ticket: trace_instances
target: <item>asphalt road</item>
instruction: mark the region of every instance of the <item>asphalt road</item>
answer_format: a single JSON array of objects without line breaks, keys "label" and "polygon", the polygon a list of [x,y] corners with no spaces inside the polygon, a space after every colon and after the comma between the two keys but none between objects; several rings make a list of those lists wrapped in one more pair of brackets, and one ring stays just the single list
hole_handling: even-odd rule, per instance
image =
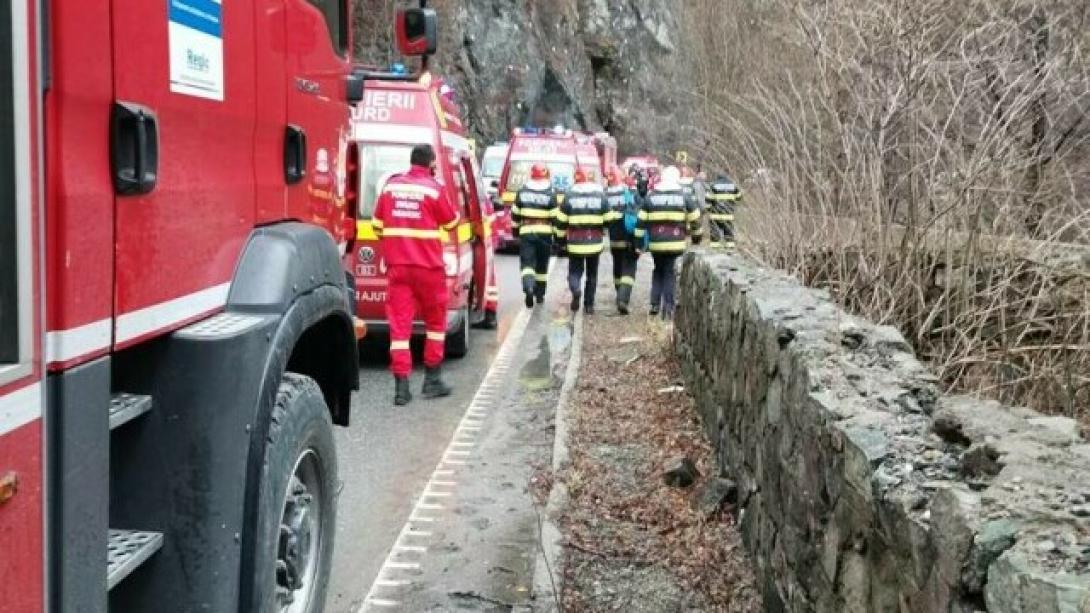
[{"label": "asphalt road", "polygon": [[[343,483],[339,501],[333,570],[325,609],[332,613],[347,613],[359,610],[369,589],[413,508],[414,501],[427,483],[495,356],[500,344],[519,312],[523,309],[518,277],[519,268],[517,256],[503,255],[498,257],[497,268],[500,290],[499,327],[497,331],[472,330],[470,353],[464,359],[447,361],[444,367],[445,378],[456,390],[450,398],[426,401],[418,397],[407,407],[392,406],[393,382],[387,368],[386,355],[380,350],[370,350],[371,355],[362,355],[361,389],[353,398],[352,426],[336,430],[340,478]],[[422,366],[418,364],[412,382],[414,393],[418,392],[422,377]]]}]

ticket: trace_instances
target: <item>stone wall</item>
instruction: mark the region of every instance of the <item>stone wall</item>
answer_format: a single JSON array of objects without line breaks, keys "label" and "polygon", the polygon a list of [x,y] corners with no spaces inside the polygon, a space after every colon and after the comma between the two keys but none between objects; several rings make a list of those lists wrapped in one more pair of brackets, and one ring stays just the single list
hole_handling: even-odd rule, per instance
[{"label": "stone wall", "polygon": [[769,611],[942,611],[1090,612],[1090,448],[1074,421],[970,398],[942,396],[899,332],[852,317],[835,307],[825,292],[802,287],[794,280],[735,256],[691,253],[684,259],[675,332],[676,350],[724,474],[739,483],[739,512],[744,541],[754,559]]}]

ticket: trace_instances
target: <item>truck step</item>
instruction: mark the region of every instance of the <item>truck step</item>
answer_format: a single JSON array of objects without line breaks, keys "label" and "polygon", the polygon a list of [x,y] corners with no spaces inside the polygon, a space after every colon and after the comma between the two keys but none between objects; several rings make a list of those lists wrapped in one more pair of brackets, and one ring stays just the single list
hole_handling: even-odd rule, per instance
[{"label": "truck step", "polygon": [[107,587],[111,589],[147,560],[160,549],[163,543],[163,534],[156,532],[109,529],[108,548]]},{"label": "truck step", "polygon": [[152,408],[152,396],[123,393],[117,393],[111,399],[109,413],[109,425],[112,430],[145,413]]}]

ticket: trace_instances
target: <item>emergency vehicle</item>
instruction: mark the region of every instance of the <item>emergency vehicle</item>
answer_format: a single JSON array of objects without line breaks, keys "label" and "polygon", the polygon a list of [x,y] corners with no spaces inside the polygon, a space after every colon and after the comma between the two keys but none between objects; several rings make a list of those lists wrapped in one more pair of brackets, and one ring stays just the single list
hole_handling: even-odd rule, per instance
[{"label": "emergency vehicle", "polygon": [[508,207],[514,203],[516,194],[529,178],[531,167],[539,162],[548,166],[553,186],[562,193],[573,184],[576,165],[576,142],[572,131],[558,127],[550,130],[531,128],[517,128],[513,130],[508,153],[500,179],[499,185],[502,201]]},{"label": "emergency vehicle", "polygon": [[576,168],[584,172],[591,181],[604,184],[605,173],[600,155],[593,136],[586,134],[576,133],[574,136],[575,144]]},{"label": "emergency vehicle", "polygon": [[508,142],[497,142],[485,149],[481,162],[481,178],[486,187],[486,192],[493,206],[494,211],[493,230],[497,250],[508,250],[517,246],[518,242],[514,232],[510,208],[504,204],[499,192],[499,184],[509,147]]},{"label": "emergency vehicle", "polygon": [[[371,335],[388,336],[385,309],[387,284],[380,242],[370,222],[375,203],[385,183],[392,175],[408,171],[411,148],[420,143],[431,144],[437,153],[437,180],[447,189],[447,196],[457,205],[462,221],[446,238],[444,250],[449,296],[446,352],[453,357],[462,357],[468,352],[470,324],[484,317],[485,308],[499,298],[494,276],[494,247],[491,231],[492,206],[480,182],[476,160],[469,146],[458,107],[446,97],[439,96],[435,80],[428,72],[414,80],[366,81],[364,98],[353,110],[353,138],[358,148],[360,159],[358,230],[355,248],[347,257],[357,283],[357,313],[366,323]],[[414,324],[414,333],[424,335],[423,322],[418,319]]]},{"label": "emergency vehicle", "polygon": [[[341,0],[113,0],[108,3],[59,0],[9,0],[0,7],[0,288],[0,608],[7,612],[321,611],[331,562],[338,482],[332,424],[348,424],[351,391],[358,386],[356,341],[348,280],[340,256],[354,238],[356,157],[349,143],[349,104],[362,96],[362,80],[351,73],[350,6]],[[398,40],[434,39],[435,13],[416,8],[402,14]]]}]

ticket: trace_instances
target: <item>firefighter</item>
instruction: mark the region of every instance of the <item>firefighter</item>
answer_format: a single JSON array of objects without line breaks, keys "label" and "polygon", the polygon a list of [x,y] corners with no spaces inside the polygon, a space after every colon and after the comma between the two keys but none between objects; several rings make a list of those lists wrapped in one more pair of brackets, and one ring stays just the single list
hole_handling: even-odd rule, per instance
[{"label": "firefighter", "polygon": [[652,254],[654,265],[652,281],[650,315],[655,316],[661,314],[664,319],[672,318],[675,304],[674,295],[677,258],[687,250],[687,236],[699,237],[700,212],[693,199],[686,196],[680,181],[680,171],[675,167],[671,166],[664,169],[656,185],[644,200],[639,213],[636,239],[648,238],[648,249]]},{"label": "firefighter", "polygon": [[608,175],[608,186],[606,195],[609,212],[609,236],[611,253],[613,264],[613,278],[616,295],[616,306],[620,314],[627,315],[630,298],[635,279],[638,257],[634,237],[626,225],[625,216],[636,210],[634,193],[626,186],[619,169],[613,168]]},{"label": "firefighter", "polygon": [[556,232],[555,223],[557,212],[557,195],[551,184],[549,168],[543,164],[534,164],[531,169],[530,179],[518,190],[511,212],[513,225],[519,238],[521,274],[526,308],[533,308],[535,303],[543,303],[548,281],[548,265],[553,246],[553,238]]},{"label": "firefighter", "polygon": [[733,249],[735,245],[734,220],[735,208],[741,199],[741,192],[737,185],[724,174],[720,174],[708,187],[705,198],[709,220],[710,245],[714,247]]},{"label": "firefighter", "polygon": [[436,170],[436,153],[429,144],[414,146],[410,155],[411,169],[406,173],[393,176],[385,185],[377,201],[373,221],[375,230],[380,236],[388,283],[386,309],[390,338],[391,370],[395,379],[395,405],[407,405],[412,399],[408,378],[412,368],[410,340],[416,310],[420,309],[426,330],[424,357],[426,373],[421,393],[426,398],[448,396],[452,390],[442,379],[441,370],[444,355],[448,293],[443,255],[442,236],[457,226],[460,214],[434,177]]},{"label": "firefighter", "polygon": [[[575,172],[573,185],[567,192],[557,217],[557,235],[566,248],[569,260],[568,269],[568,283],[572,295],[570,307],[573,312],[579,311],[581,299],[588,315],[593,315],[600,254],[603,250],[606,225],[609,211],[604,191],[586,170],[580,169]],[[584,271],[586,276],[585,291],[583,285]]]}]

